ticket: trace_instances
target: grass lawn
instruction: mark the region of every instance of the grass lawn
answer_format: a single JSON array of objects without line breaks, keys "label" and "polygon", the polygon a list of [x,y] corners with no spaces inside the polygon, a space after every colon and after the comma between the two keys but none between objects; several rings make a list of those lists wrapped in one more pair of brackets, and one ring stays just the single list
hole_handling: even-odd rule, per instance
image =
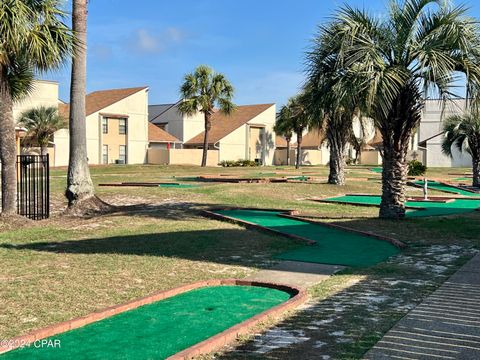
[{"label": "grass lawn", "polygon": [[[90,218],[66,218],[60,214],[65,205],[63,194],[66,178],[66,169],[52,170],[52,218],[46,221],[12,224],[0,223],[0,302],[4,307],[0,315],[0,339],[6,339],[38,328],[149,294],[153,292],[208,278],[244,277],[273,264],[277,254],[294,249],[300,245],[286,238],[264,234],[227,223],[205,219],[198,214],[198,210],[206,207],[228,205],[285,209],[296,209],[318,221],[335,221],[347,226],[395,238],[409,244],[407,250],[383,263],[367,268],[348,269],[311,289],[311,299],[307,306],[288,316],[272,329],[264,329],[262,335],[244,339],[219,356],[226,358],[296,359],[318,358],[319,353],[335,358],[359,358],[399,319],[437,287],[469,258],[480,245],[480,211],[460,216],[411,219],[398,222],[376,220],[378,209],[337,204],[325,204],[306,201],[311,197],[331,197],[347,193],[380,193],[380,175],[369,171],[369,167],[349,168],[347,186],[341,188],[324,184],[216,184],[179,181],[202,186],[187,188],[96,187],[97,194],[106,201],[125,208],[117,213]],[[91,168],[94,183],[156,181],[175,182],[179,179],[209,174],[226,174],[244,177],[274,176],[303,175],[325,178],[328,173],[327,167],[305,167],[297,171],[290,167],[248,168],[207,168],[172,166],[109,166]],[[456,178],[467,169],[431,169],[428,176],[447,180]],[[290,344],[275,342],[275,329],[291,335],[298,341]],[[409,195],[420,195],[421,189],[409,188]],[[268,345],[274,350],[266,354],[261,351]]]}]

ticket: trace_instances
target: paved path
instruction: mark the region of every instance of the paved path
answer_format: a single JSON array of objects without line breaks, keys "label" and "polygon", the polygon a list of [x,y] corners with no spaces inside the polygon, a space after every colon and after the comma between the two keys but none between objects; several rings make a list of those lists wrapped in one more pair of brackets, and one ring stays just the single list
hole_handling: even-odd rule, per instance
[{"label": "paved path", "polygon": [[365,359],[373,360],[396,359],[449,359],[476,360],[480,359],[480,254],[478,254],[455,274],[436,291],[409,313],[386,334],[366,355]]},{"label": "paved path", "polygon": [[247,278],[248,280],[263,281],[276,283],[280,283],[288,285],[298,286],[305,289],[318,283],[326,279],[336,272],[345,268],[342,266],[311,263],[291,261],[282,261],[270,269],[262,270],[255,274]]}]

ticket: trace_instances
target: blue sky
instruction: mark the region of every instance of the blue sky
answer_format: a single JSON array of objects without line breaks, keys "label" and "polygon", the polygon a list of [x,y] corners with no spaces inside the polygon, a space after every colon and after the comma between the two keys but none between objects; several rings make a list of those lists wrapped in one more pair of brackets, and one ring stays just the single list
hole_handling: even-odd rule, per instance
[{"label": "blue sky", "polygon": [[[304,55],[319,24],[325,22],[335,9],[344,3],[367,8],[380,15],[388,1],[369,0],[336,1],[324,0],[96,0],[90,0],[89,17],[88,91],[123,87],[150,86],[150,104],[174,102],[178,99],[178,91],[184,74],[191,71],[199,64],[207,64],[226,75],[236,88],[235,102],[239,104],[262,103],[284,103],[288,97],[296,93],[303,80]],[[68,102],[69,84],[69,67],[43,77],[60,82],[60,97]],[[480,16],[480,5],[472,0],[469,4],[473,16]]]}]

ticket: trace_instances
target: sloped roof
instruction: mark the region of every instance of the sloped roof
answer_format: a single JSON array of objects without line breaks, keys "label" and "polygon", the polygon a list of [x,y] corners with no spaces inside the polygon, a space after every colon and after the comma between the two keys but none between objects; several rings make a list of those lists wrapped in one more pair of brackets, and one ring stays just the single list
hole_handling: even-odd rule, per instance
[{"label": "sloped roof", "polygon": [[[140,91],[147,89],[149,87],[137,87],[133,88],[117,89],[97,91],[90,93],[86,95],[86,117],[109,106],[119,101]],[[65,104],[59,103],[59,112],[63,117],[68,118],[69,114],[69,104]]]},{"label": "sloped roof", "polygon": [[[232,132],[248,122],[274,105],[275,104],[260,104],[258,105],[252,105],[238,106],[234,112],[230,115],[225,115],[218,111],[213,114],[212,119],[212,126],[209,135],[209,144],[214,144]],[[204,132],[203,132],[184,143],[187,145],[198,145],[203,144]]]},{"label": "sloped roof", "polygon": [[[287,143],[285,137],[280,135],[276,135],[275,139],[275,143],[276,147],[282,148],[286,148],[287,147]],[[292,145],[292,142],[289,144]]]},{"label": "sloped roof", "polygon": [[439,133],[438,133],[423,140],[419,141],[419,144],[425,144],[429,141],[435,138],[445,134],[445,132],[443,131]]},{"label": "sloped roof", "polygon": [[318,148],[324,140],[325,139],[325,135],[323,131],[316,130],[312,130],[307,133],[307,134],[303,136],[302,143],[302,147],[307,148],[305,147]]},{"label": "sloped roof", "polygon": [[176,143],[180,143],[181,141],[174,136],[157,126],[149,122],[148,127],[148,140],[151,142],[163,142]]},{"label": "sloped roof", "polygon": [[149,112],[149,121],[152,122],[156,119],[161,115],[171,108],[176,105],[176,103],[173,103],[169,104],[164,104],[150,105],[148,106]]},{"label": "sloped roof", "polygon": [[371,147],[375,148],[383,146],[383,138],[379,130],[376,129],[373,138],[368,141],[367,140],[367,145]]},{"label": "sloped roof", "polygon": [[69,117],[69,105],[65,103],[59,103],[58,105],[58,109],[59,115],[63,117],[64,119],[68,119]]},{"label": "sloped roof", "polygon": [[[312,130],[303,136],[302,141],[302,148],[317,148],[321,145],[325,138],[324,131]],[[286,148],[287,144],[285,138],[282,136],[276,135],[276,147],[281,148]],[[296,135],[293,135],[291,144],[290,144],[292,148],[297,148]]]}]

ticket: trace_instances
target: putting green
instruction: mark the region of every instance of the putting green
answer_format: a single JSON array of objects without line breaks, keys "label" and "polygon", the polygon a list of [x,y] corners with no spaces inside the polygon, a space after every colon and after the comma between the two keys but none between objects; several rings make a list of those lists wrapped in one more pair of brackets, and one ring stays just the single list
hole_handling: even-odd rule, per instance
[{"label": "putting green", "polygon": [[[480,194],[473,193],[469,191],[464,190],[438,182],[434,181],[428,181],[428,187],[429,189],[452,193],[465,196],[474,197],[480,197]],[[421,181],[415,181],[415,185],[423,186],[425,182]]]},{"label": "putting green", "polygon": [[159,187],[166,188],[189,188],[196,187],[199,185],[187,184],[160,184]]},{"label": "putting green", "polygon": [[[423,217],[449,215],[468,213],[474,211],[480,207],[480,200],[468,199],[455,199],[454,201],[446,203],[430,202],[407,201],[405,205],[409,207],[420,208],[418,209],[409,209],[406,213],[406,217]],[[346,195],[327,199],[324,201],[346,203],[356,205],[370,205],[379,206],[381,202],[381,196]]]},{"label": "putting green", "polygon": [[367,236],[318,224],[314,224],[294,219],[278,216],[281,212],[253,210],[221,210],[216,213],[263,226],[284,233],[298,236],[316,241],[316,245],[304,246],[276,256],[278,259],[304,262],[341,265],[359,267],[370,266],[383,261],[389,257],[398,253],[399,249],[390,243]]},{"label": "putting green", "polygon": [[53,337],[51,339],[60,340],[61,348],[43,348],[27,347],[11,351],[0,356],[1,360],[14,359],[164,359],[191,346],[219,333],[253,316],[288,300],[291,296],[283,291],[261,287],[245,286],[215,286],[192,290],[158,302],[143,306]]},{"label": "putting green", "polygon": [[307,176],[298,176],[296,177],[287,177],[288,180],[305,181],[308,181],[309,179],[309,177]]}]

